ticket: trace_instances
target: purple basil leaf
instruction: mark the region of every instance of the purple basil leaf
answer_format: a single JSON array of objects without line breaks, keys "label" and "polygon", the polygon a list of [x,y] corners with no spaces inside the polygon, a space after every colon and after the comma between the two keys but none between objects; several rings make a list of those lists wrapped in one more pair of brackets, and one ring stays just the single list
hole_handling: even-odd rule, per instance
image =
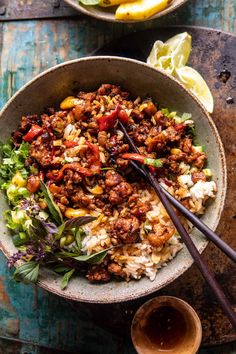
[{"label": "purple basil leaf", "polygon": [[30,231],[33,235],[37,237],[41,237],[45,238],[48,234],[56,234],[58,233],[58,229],[55,224],[51,222],[47,222],[37,217],[33,218],[32,219],[32,226],[30,226]]},{"label": "purple basil leaf", "polygon": [[58,229],[56,225],[55,224],[51,222],[47,222],[44,220],[40,219],[41,224],[42,224],[49,234],[56,234],[58,233]]},{"label": "purple basil leaf", "polygon": [[67,220],[64,224],[64,229],[63,231],[69,230],[75,228],[77,228],[81,226],[89,223],[97,219],[95,218],[97,217],[87,216],[81,216],[83,217],[79,217]]}]

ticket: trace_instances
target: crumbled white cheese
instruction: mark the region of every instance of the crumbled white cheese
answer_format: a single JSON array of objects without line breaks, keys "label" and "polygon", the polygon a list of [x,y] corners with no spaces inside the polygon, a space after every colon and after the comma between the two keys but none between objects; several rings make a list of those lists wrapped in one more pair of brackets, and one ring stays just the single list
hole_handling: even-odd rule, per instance
[{"label": "crumbled white cheese", "polygon": [[216,184],[214,181],[210,181],[204,182],[206,181],[199,180],[194,186],[190,188],[191,197],[196,200],[197,199],[203,199],[207,196],[208,197],[213,197],[215,196],[216,188]]},{"label": "crumbled white cheese", "polygon": [[75,134],[76,130],[75,126],[71,124],[68,124],[65,129],[64,132],[64,138],[67,139],[70,135]]},{"label": "crumbled white cheese", "polygon": [[192,187],[194,183],[193,182],[191,176],[192,175],[181,175],[178,177],[178,181],[181,186],[186,187],[184,186],[191,187]]},{"label": "crumbled white cheese", "polygon": [[183,123],[186,125],[190,126],[194,126],[194,121],[189,119],[190,120],[187,120]]}]

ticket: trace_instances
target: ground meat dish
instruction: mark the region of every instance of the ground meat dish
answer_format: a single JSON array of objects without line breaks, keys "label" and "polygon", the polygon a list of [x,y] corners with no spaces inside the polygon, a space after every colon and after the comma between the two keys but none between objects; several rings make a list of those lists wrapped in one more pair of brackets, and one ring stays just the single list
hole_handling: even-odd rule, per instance
[{"label": "ground meat dish", "polygon": [[[23,140],[30,142],[30,156],[25,163],[32,167],[27,183],[27,189],[32,193],[37,193],[40,188],[39,180],[43,179],[65,219],[80,215],[94,215],[98,217],[93,226],[85,228],[87,235],[83,243],[83,252],[87,254],[107,248],[111,248],[102,264],[88,266],[86,276],[91,282],[108,282],[112,277],[126,279],[133,276],[127,265],[127,257],[142,257],[144,248],[153,263],[149,268],[159,266],[156,260],[164,249],[166,253],[169,241],[175,233],[175,229],[151,189],[132,168],[130,163],[132,157],[126,159],[124,155],[131,152],[122,132],[117,125],[117,120],[121,120],[144,158],[161,161],[161,167],[150,166],[151,172],[180,200],[191,209],[195,207],[195,202],[190,203],[191,196],[186,189],[186,185],[180,183],[178,177],[184,175],[189,175],[193,184],[207,181],[207,177],[202,170],[206,162],[206,155],[193,144],[192,120],[178,122],[149,98],[133,98],[126,92],[122,91],[120,87],[105,83],[94,92],[79,92],[76,97],[68,97],[61,104],[61,110],[50,109],[41,116],[33,115],[22,117],[20,128],[12,134],[15,146],[19,146]],[[145,273],[142,267],[137,269],[134,278],[140,278]],[[157,204],[160,206],[156,217],[153,213]],[[198,210],[200,214],[203,210],[203,203]],[[96,242],[92,241],[92,237],[97,237]],[[167,258],[160,261],[164,264]],[[93,236],[88,235],[91,230]]]}]

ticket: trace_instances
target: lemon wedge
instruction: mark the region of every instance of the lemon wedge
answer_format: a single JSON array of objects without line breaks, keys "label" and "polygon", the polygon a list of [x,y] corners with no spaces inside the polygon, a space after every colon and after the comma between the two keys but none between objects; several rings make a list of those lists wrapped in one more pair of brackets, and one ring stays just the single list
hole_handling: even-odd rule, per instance
[{"label": "lemon wedge", "polygon": [[161,41],[156,41],[153,46],[149,56],[147,59],[147,63],[155,67],[166,71],[170,74],[172,74],[176,68],[180,67],[186,64],[189,58],[191,50],[191,41],[192,43],[191,37],[187,32],[183,32],[171,38],[164,43]]},{"label": "lemon wedge", "polygon": [[209,113],[212,113],[214,108],[214,101],[211,93],[209,88],[207,84],[203,78],[196,70],[192,68],[187,66],[183,66],[175,70],[175,77],[198,98],[205,107]]}]

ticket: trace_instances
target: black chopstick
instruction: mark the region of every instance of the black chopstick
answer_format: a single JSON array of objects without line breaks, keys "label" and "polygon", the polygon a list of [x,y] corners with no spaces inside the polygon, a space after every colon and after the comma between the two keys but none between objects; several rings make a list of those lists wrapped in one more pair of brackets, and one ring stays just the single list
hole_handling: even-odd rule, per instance
[{"label": "black chopstick", "polygon": [[[184,215],[195,227],[200,231],[210,240],[224,252],[232,261],[236,262],[236,251],[234,250],[225,242],[213,231],[201,220],[195,215],[191,212],[182,204],[174,197],[160,184],[161,187],[163,192],[164,192],[168,199],[174,207]],[[141,167],[134,161],[130,161],[133,167],[145,178],[147,177]]]},{"label": "black chopstick", "polygon": [[225,242],[213,231],[201,220],[195,215],[191,212],[182,204],[177,200],[162,186],[162,191],[163,191],[173,206],[177,209],[200,231],[210,240],[224,252],[232,261],[236,262],[236,251],[234,250]]},{"label": "black chopstick", "polygon": [[[199,269],[211,288],[225,313],[228,317],[232,325],[236,328],[236,315],[234,311],[220,286],[214,278],[214,276],[205,263],[201,257],[196,247],[188,233],[180,221],[180,220],[171,205],[166,195],[157,181],[153,175],[149,171],[145,166],[141,166],[146,178],[150,183],[155,191],[170,217],[173,223],[180,235],[187,248],[194,260]],[[118,123],[125,136],[126,139],[132,149],[137,153],[139,153],[139,151],[130,137],[123,124],[119,121]]]}]

